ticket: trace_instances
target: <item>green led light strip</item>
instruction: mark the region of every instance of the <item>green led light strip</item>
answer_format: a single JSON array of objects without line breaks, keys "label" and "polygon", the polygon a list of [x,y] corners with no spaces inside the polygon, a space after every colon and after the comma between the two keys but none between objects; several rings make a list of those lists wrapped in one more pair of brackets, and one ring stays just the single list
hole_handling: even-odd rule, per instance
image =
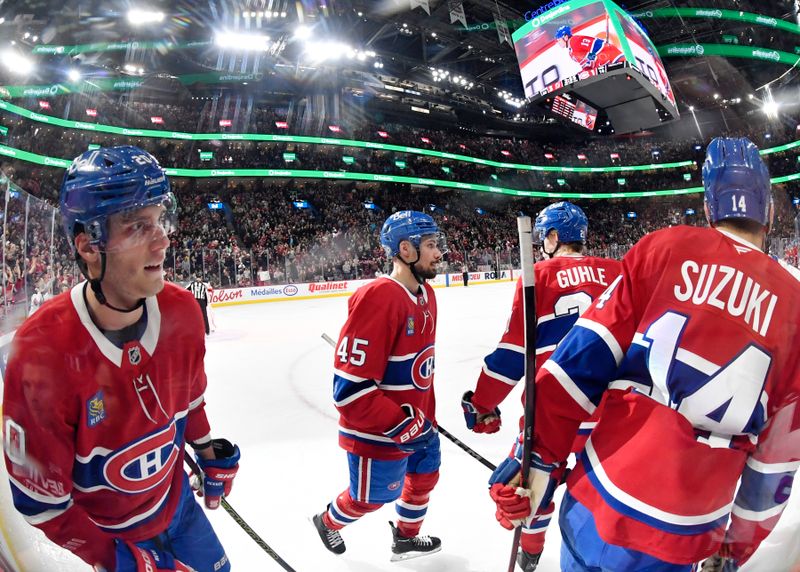
[{"label": "green led light strip", "polygon": [[800,35],[800,26],[780,19],[748,12],[741,12],[737,10],[722,10],[714,8],[675,8],[669,7],[637,12],[629,14],[634,17],[642,19],[678,17],[710,19],[722,19],[739,21],[779,29]]},{"label": "green led light strip", "polygon": [[[110,91],[129,91],[145,86],[146,77],[119,76],[86,79],[75,81],[65,81],[61,83],[38,85],[12,85],[0,86],[0,97],[7,99],[23,97],[48,97],[78,92],[86,90],[103,92]],[[183,85],[192,85],[197,83],[216,84],[251,82],[257,82],[263,79],[263,73],[213,72],[189,74],[174,77],[174,79]]]},{"label": "green led light strip", "polygon": [[732,58],[754,59],[784,64],[792,66],[800,62],[800,56],[792,53],[776,50],[770,48],[717,44],[670,44],[656,47],[661,57],[667,57],[692,56],[697,57],[718,56]]},{"label": "green led light strip", "polygon": [[462,155],[404,146],[346,139],[283,135],[254,134],[201,133],[195,134],[161,130],[131,129],[93,123],[72,121],[38,113],[16,106],[0,99],[0,109],[16,114],[31,120],[71,129],[77,129],[135,137],[146,137],[200,141],[234,140],[239,141],[259,141],[327,145],[373,149],[421,155],[522,171],[592,173],[641,171],[686,167],[695,165],[693,161],[685,161],[659,164],[595,167],[570,167],[533,165],[501,162]]},{"label": "green led light strip", "polygon": [[211,41],[174,42],[169,40],[161,40],[159,41],[142,41],[116,42],[108,43],[104,42],[76,45],[38,45],[34,47],[31,53],[36,54],[73,55],[77,54],[98,52],[121,51],[126,51],[130,49],[155,49],[161,51],[167,51],[179,49],[203,48],[212,45]]},{"label": "green led light strip", "polygon": [[[166,175],[174,177],[211,178],[245,177],[350,180],[412,184],[485,192],[515,196],[526,197],[599,199],[630,198],[695,194],[703,192],[703,187],[639,192],[613,193],[556,193],[541,191],[532,191],[427,178],[333,171],[278,169],[193,169],[165,168]],[[72,161],[32,153],[0,144],[0,155],[37,164],[62,168],[68,168]]]}]

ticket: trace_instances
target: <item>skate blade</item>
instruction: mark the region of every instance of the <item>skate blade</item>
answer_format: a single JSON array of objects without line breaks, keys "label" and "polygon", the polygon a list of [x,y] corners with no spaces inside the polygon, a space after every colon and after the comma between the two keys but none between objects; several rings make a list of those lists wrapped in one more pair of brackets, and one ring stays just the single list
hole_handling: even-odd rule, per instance
[{"label": "skate blade", "polygon": [[408,552],[400,554],[392,554],[390,561],[393,562],[399,562],[421,557],[427,556],[441,551],[441,546],[433,550],[425,552],[420,552],[416,551]]}]

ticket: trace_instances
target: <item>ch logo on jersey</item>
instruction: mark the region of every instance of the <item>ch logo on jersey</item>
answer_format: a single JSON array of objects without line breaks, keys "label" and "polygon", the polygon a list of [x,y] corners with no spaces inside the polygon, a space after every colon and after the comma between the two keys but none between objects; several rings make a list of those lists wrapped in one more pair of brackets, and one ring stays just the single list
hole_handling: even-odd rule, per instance
[{"label": "ch logo on jersey", "polygon": [[87,401],[87,423],[88,427],[93,427],[103,421],[106,417],[106,413],[102,390],[100,390]]},{"label": "ch logo on jersey", "polygon": [[129,361],[133,366],[138,365],[141,361],[141,352],[139,346],[133,346],[128,349],[128,355]]},{"label": "ch logo on jersey", "polygon": [[416,356],[411,367],[411,379],[415,387],[422,391],[427,391],[431,386],[434,374],[435,356],[435,350],[434,345],[429,345]]},{"label": "ch logo on jersey", "polygon": [[170,425],[155,433],[128,445],[111,456],[105,463],[103,470],[104,477],[112,487],[122,492],[131,493],[140,493],[154,488],[170,475],[180,455],[179,447],[175,443],[177,430],[173,419]]}]

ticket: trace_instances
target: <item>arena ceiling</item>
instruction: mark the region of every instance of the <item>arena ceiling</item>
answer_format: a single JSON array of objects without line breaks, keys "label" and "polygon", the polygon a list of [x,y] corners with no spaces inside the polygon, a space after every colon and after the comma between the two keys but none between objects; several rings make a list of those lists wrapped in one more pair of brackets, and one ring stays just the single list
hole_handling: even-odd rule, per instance
[{"label": "arena ceiling", "polygon": [[[257,66],[302,67],[301,43],[293,37],[299,23],[310,27],[313,37],[327,37],[376,53],[365,64],[382,65],[380,69],[361,67],[366,74],[387,75],[419,83],[432,83],[431,68],[443,69],[466,78],[473,88],[445,86],[464,104],[472,95],[498,105],[496,93],[501,90],[521,98],[522,90],[515,54],[509,44],[501,44],[493,24],[495,11],[508,21],[523,22],[525,13],[547,2],[506,0],[462,0],[469,27],[484,23],[490,28],[465,30],[459,23],[451,24],[446,0],[430,0],[430,15],[421,8],[410,9],[409,0],[203,0],[199,1],[129,0],[0,0],[0,41],[16,41],[19,47],[33,49],[37,45],[72,45],[98,42],[155,41],[166,39],[175,42],[209,41],[219,29],[265,33],[275,41],[275,48],[255,59],[221,58],[218,49],[172,50],[125,50],[55,55],[27,81],[32,84],[56,81],[65,69],[79,65],[86,74],[128,73],[124,66],[132,63],[147,76],[164,78],[224,69],[248,70]],[[692,57],[663,60],[682,108],[727,105],[726,100],[744,96],[787,72],[787,66],[754,60]],[[721,43],[721,35],[736,36],[739,43],[793,52],[800,43],[800,36],[735,21],[672,18],[642,21],[656,45],[674,43]],[[798,0],[773,0],[769,2],[750,0],[632,0],[619,3],[630,12],[682,6],[740,10],[798,22]],[[166,18],[162,23],[135,27],[126,22],[126,13],[133,7],[164,11]],[[793,70],[772,86],[777,90],[797,83]],[[283,90],[302,89],[303,82],[280,85]],[[742,105],[741,114],[752,113],[753,109]],[[325,81],[323,75],[306,79]]]}]

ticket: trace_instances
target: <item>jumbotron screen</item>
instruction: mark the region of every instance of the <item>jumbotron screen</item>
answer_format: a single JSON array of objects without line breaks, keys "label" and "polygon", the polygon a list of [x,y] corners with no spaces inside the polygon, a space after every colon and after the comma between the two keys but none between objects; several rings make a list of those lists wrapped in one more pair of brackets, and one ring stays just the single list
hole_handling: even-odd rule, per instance
[{"label": "jumbotron screen", "polygon": [[587,103],[565,94],[553,97],[553,102],[550,108],[553,113],[562,116],[576,124],[590,130],[594,130],[598,114],[598,110]]},{"label": "jumbotron screen", "polygon": [[526,97],[534,98],[626,64],[642,72],[674,106],[674,97],[663,65],[647,35],[630,16],[610,0],[575,0],[559,5],[530,20],[512,35]]}]

